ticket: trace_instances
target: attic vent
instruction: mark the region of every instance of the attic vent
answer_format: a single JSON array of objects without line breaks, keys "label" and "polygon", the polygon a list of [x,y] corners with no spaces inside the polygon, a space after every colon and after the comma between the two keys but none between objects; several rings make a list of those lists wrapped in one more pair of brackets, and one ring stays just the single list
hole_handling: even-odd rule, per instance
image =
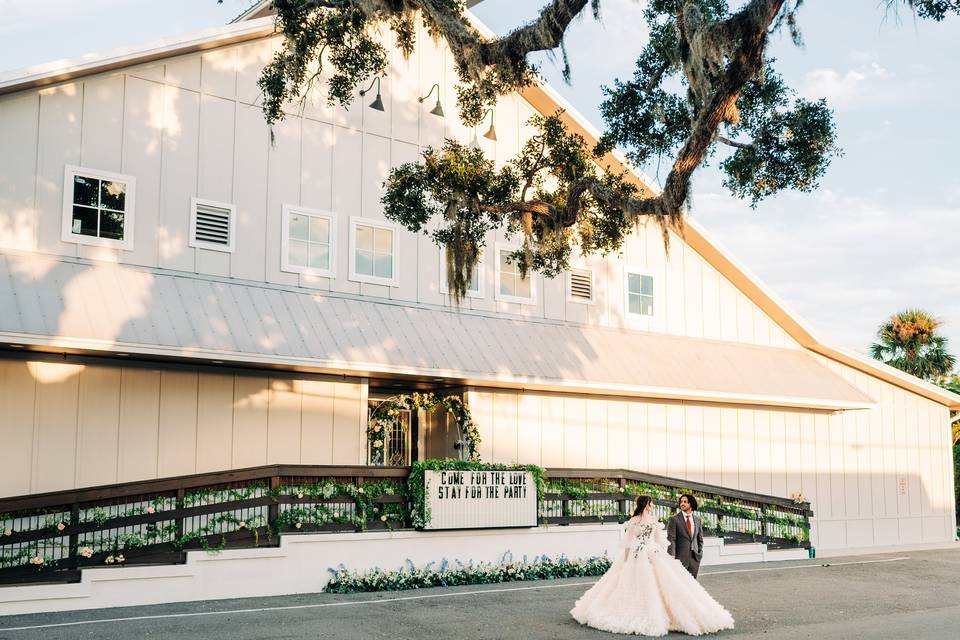
[{"label": "attic vent", "polygon": [[570,296],[573,301],[586,302],[591,302],[593,297],[593,287],[592,272],[588,270],[577,269],[570,272]]},{"label": "attic vent", "polygon": [[234,227],[235,209],[234,205],[198,199],[194,198],[192,202],[191,228],[190,245],[195,247],[230,252],[234,250]]}]

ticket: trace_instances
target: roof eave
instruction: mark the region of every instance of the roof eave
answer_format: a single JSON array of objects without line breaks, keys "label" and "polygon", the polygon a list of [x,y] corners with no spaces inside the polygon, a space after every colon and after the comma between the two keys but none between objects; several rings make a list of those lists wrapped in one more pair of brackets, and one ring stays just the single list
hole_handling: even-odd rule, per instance
[{"label": "roof eave", "polygon": [[876,408],[875,402],[700,390],[610,383],[595,383],[583,380],[564,380],[526,376],[467,374],[459,371],[345,361],[323,360],[309,357],[267,356],[258,354],[85,339],[10,333],[3,333],[0,338],[3,342],[21,345],[16,351],[25,357],[30,353],[85,356],[135,362],[139,359],[156,362],[208,363],[215,362],[228,366],[295,371],[305,373],[351,377],[410,378],[433,381],[440,379],[451,385],[531,391],[586,394],[602,396],[631,397],[661,400],[800,409],[832,412]]},{"label": "roof eave", "polygon": [[86,56],[15,70],[0,76],[0,95],[38,88],[91,75],[147,63],[180,55],[212,49],[266,37],[274,33],[274,20],[270,17],[200,31],[176,38],[159,40],[143,46],[116,50],[108,54],[92,57]]}]

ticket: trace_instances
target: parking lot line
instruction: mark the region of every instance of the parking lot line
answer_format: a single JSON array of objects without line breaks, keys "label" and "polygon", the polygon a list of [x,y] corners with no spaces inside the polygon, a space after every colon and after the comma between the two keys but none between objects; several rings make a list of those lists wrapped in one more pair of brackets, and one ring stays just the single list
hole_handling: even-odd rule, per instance
[{"label": "parking lot line", "polygon": [[[149,620],[198,617],[238,614],[257,613],[276,611],[371,605],[398,602],[445,598],[452,598],[485,594],[561,588],[591,586],[595,581],[556,584],[546,584],[542,582],[522,587],[493,588],[447,593],[436,593],[365,600],[278,606],[216,611],[190,612],[82,620],[47,624],[0,628],[0,632],[8,632],[47,629],[96,624],[111,624]],[[908,556],[883,559],[773,567],[711,571],[706,571],[701,575],[711,575],[768,571],[777,571],[896,562],[910,559]]]}]

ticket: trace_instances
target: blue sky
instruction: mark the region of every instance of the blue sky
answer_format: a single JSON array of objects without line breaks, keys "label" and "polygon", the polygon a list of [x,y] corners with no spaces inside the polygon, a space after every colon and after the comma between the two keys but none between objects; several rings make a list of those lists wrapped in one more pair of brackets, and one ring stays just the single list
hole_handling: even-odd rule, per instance
[{"label": "blue sky", "polygon": [[[960,129],[954,125],[960,106],[960,67],[952,61],[960,60],[960,17],[937,24],[917,21],[906,11],[898,19],[885,15],[877,0],[808,0],[799,15],[806,46],[799,50],[785,37],[776,36],[770,49],[787,81],[807,97],[826,97],[834,108],[844,156],[835,160],[817,193],[785,193],[764,202],[754,211],[721,189],[721,174],[707,167],[695,175],[693,216],[829,341],[864,351],[877,325],[894,310],[920,305],[943,319],[955,352],[960,352],[960,180],[955,150],[960,146]],[[0,0],[0,71],[116,48],[223,24],[250,4],[250,0],[91,0]],[[601,24],[587,16],[572,27],[567,42],[573,69],[572,85],[562,83],[558,65],[545,57],[540,68],[551,84],[600,128],[602,124],[597,107],[602,98],[601,86],[629,76],[643,41],[642,4],[634,0],[603,0]],[[474,12],[495,31],[503,32],[534,16],[544,0],[485,0]]]}]

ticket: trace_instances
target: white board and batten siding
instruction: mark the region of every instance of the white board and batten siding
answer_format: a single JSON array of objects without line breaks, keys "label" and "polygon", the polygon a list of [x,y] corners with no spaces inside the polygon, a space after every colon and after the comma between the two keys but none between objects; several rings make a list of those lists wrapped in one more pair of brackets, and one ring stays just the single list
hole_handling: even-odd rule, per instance
[{"label": "white board and batten siding", "polygon": [[366,385],[365,381],[213,374],[184,371],[10,360],[0,360],[0,405],[3,409],[4,446],[0,448],[0,497],[61,490],[278,463],[299,464],[365,464]]},{"label": "white board and batten siding", "polygon": [[[274,144],[260,108],[261,96],[255,81],[279,41],[274,38],[233,45],[0,97],[0,247],[9,249],[120,262],[173,270],[393,299],[416,304],[447,304],[440,251],[426,236],[398,231],[397,286],[360,283],[349,280],[349,224],[351,218],[384,219],[380,198],[389,168],[417,159],[423,148],[441,145],[447,135],[469,143],[479,131],[462,126],[456,115],[453,61],[447,49],[420,32],[416,50],[408,60],[394,50],[381,90],[386,112],[369,109],[370,95],[358,99],[347,109],[328,106],[322,94],[312,94],[303,105],[289,105],[286,119],[274,126]],[[484,295],[463,302],[470,309],[798,349],[798,344],[676,235],[667,254],[658,227],[641,224],[628,240],[621,255],[587,258],[575,266],[593,271],[594,301],[588,304],[568,301],[566,274],[550,280],[535,274],[533,305],[496,301],[495,244],[508,241],[501,232],[490,234],[483,264]],[[134,176],[137,190],[133,251],[85,246],[61,240],[65,164]],[[285,204],[335,213],[337,249],[334,278],[281,271],[282,213]],[[231,253],[190,245],[190,204],[193,197],[236,206],[236,247]],[[534,130],[526,123],[536,112],[520,96],[501,97],[495,112],[498,141],[476,136],[483,150],[501,165],[514,155]],[[624,309],[627,267],[654,274],[657,300],[654,317],[628,317]],[[438,82],[446,118],[429,115],[436,93],[422,105],[416,100]]]},{"label": "white board and batten siding", "polygon": [[812,543],[820,549],[853,548],[953,541],[954,537],[954,509],[948,412],[945,407],[825,359],[825,363],[856,386],[880,399],[877,409],[831,412],[633,399],[616,399],[489,389],[470,389],[465,395],[482,436],[481,459],[497,463],[530,463],[554,468],[628,469],[782,497],[800,491],[809,499],[816,514],[812,522]]}]

